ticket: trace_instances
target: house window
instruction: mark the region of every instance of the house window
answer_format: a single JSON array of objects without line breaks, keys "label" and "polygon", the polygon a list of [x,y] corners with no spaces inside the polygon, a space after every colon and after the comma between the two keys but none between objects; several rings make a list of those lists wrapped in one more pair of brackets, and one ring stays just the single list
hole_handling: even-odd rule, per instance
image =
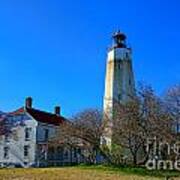
[{"label": "house window", "polygon": [[121,64],[119,62],[118,67],[118,69],[121,69]]},{"label": "house window", "polygon": [[49,137],[49,130],[47,129],[45,129],[45,141],[47,141]]},{"label": "house window", "polygon": [[80,154],[81,154],[81,150],[82,149],[78,148],[77,153]]},{"label": "house window", "polygon": [[54,147],[50,147],[48,150],[48,159],[50,160],[54,160],[55,158],[55,148]]},{"label": "house window", "polygon": [[129,56],[128,52],[127,54],[126,52],[126,58],[130,57]]},{"label": "house window", "polygon": [[75,147],[73,150],[74,154],[74,158],[77,158],[77,149]]},{"label": "house window", "polygon": [[9,147],[4,147],[4,159],[8,159],[9,157]]},{"label": "house window", "polygon": [[63,159],[63,155],[64,151],[63,147],[58,147],[57,150],[57,159],[62,161]]},{"label": "house window", "polygon": [[25,131],[25,140],[28,141],[30,140],[30,136],[31,128],[26,128]]},{"label": "house window", "polygon": [[69,155],[68,150],[64,150],[64,157],[63,155],[64,159],[68,159],[68,153]]},{"label": "house window", "polygon": [[122,99],[122,95],[120,93],[118,96],[118,100],[121,101]]},{"label": "house window", "polygon": [[178,122],[176,126],[177,133],[179,133],[180,131],[180,124]]},{"label": "house window", "polygon": [[4,139],[5,142],[10,142],[10,138],[9,134],[5,134]]},{"label": "house window", "polygon": [[27,145],[25,145],[24,148],[24,157],[28,157],[29,155],[29,148],[31,148]]}]

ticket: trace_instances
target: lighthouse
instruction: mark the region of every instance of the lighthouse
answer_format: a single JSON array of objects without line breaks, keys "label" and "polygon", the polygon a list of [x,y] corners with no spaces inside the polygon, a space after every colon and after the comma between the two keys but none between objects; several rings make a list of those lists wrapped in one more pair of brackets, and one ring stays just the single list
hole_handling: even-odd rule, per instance
[{"label": "lighthouse", "polygon": [[131,99],[135,94],[135,85],[133,69],[132,64],[132,50],[131,48],[127,46],[126,41],[127,38],[125,34],[119,31],[115,33],[114,33],[112,39],[113,37],[113,43],[111,47],[108,51],[107,58],[106,71],[105,86],[104,103],[104,107],[103,107],[106,118],[107,127],[104,139],[106,144],[111,145],[112,137],[113,131],[112,133],[113,119],[113,112],[114,112],[116,107],[118,107],[114,105],[117,103],[123,104],[126,103],[131,100]]}]

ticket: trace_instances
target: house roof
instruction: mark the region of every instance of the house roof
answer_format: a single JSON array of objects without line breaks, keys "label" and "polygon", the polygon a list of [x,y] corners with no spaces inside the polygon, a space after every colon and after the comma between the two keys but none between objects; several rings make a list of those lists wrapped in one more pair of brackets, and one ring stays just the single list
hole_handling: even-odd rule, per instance
[{"label": "house roof", "polygon": [[10,112],[7,114],[14,115],[18,115],[26,113],[25,112],[25,111],[24,107],[22,107],[12,112]]},{"label": "house roof", "polygon": [[52,113],[50,113],[36,109],[32,108],[22,107],[13,112],[9,113],[11,115],[18,115],[22,114],[27,113],[37,121],[40,122],[44,123],[51,124],[58,126],[59,125],[65,121],[67,120],[62,116],[57,115]]},{"label": "house roof", "polygon": [[0,122],[4,120],[6,118],[0,117]]}]

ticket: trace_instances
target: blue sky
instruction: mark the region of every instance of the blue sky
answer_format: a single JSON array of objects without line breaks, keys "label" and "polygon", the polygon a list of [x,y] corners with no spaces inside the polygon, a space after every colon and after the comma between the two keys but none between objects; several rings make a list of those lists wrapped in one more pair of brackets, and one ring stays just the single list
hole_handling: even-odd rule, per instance
[{"label": "blue sky", "polygon": [[116,0],[112,1],[102,0],[38,0],[25,1],[21,0],[8,0],[4,1],[0,1],[0,22],[1,26],[0,31],[0,81],[1,85],[0,98],[0,110],[9,111],[13,110],[23,105],[25,96],[32,96],[34,100],[34,107],[49,111],[53,111],[54,106],[60,104],[64,115],[69,116],[79,111],[89,107],[94,107],[101,108],[103,100],[106,56],[107,50],[111,43],[111,35],[115,30],[120,29],[127,34],[129,43],[133,49],[133,63],[136,81],[144,81],[152,85],[158,94],[162,94],[166,88],[180,81],[180,10],[180,1],[176,0],[153,0],[149,1],[139,0]]}]

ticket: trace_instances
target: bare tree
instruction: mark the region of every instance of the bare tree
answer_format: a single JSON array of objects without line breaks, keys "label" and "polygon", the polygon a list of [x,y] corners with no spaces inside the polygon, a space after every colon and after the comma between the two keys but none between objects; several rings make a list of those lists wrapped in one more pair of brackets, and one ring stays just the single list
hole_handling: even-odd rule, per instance
[{"label": "bare tree", "polygon": [[175,131],[178,133],[180,132],[180,84],[178,84],[174,86],[169,88],[166,93],[164,99],[166,103],[166,109],[169,113],[173,119],[174,123],[174,127],[176,127]]},{"label": "bare tree", "polygon": [[124,104],[116,104],[114,115],[113,138],[114,139],[113,143],[120,146],[123,150],[123,154],[130,157],[127,159],[132,159],[133,164],[135,165],[143,163],[147,160],[149,155],[146,151],[146,143],[148,138],[153,138],[155,137],[162,140],[162,139],[170,141],[172,139],[171,124],[171,119],[169,115],[165,110],[162,101],[156,96],[151,87],[147,86],[142,86],[138,89],[136,97],[133,97],[128,103]]},{"label": "bare tree", "polygon": [[[79,113],[71,119],[71,121],[65,123],[59,127],[59,134],[54,141],[58,144],[71,149],[75,147],[86,150],[81,152],[81,155],[85,158],[87,162],[93,163],[95,162],[96,152],[98,152],[107,159],[108,162],[117,164],[130,162],[135,165],[145,164],[145,163],[151,155],[151,151],[146,152],[148,139],[156,138],[157,141],[171,143],[175,141],[176,137],[172,130],[172,126],[174,119],[174,117],[179,118],[179,90],[171,90],[166,97],[165,100],[157,96],[150,86],[141,85],[136,92],[136,96],[132,97],[130,101],[126,103],[114,103],[113,120],[108,119],[108,116],[95,109],[90,109]],[[101,144],[101,139],[108,128],[112,128],[112,148],[109,149]],[[109,127],[107,122],[112,122],[113,125]]]},{"label": "bare tree", "polygon": [[86,162],[91,163],[95,163],[96,161],[96,157],[97,153],[102,154],[100,155],[106,156],[106,155],[100,143],[101,138],[103,133],[102,118],[102,114],[99,110],[95,109],[89,109],[79,113],[71,119],[72,120],[63,124],[59,127],[58,136],[52,141],[55,141],[65,147],[67,147],[70,149],[79,148],[83,151],[81,151],[81,155],[85,160]]}]

